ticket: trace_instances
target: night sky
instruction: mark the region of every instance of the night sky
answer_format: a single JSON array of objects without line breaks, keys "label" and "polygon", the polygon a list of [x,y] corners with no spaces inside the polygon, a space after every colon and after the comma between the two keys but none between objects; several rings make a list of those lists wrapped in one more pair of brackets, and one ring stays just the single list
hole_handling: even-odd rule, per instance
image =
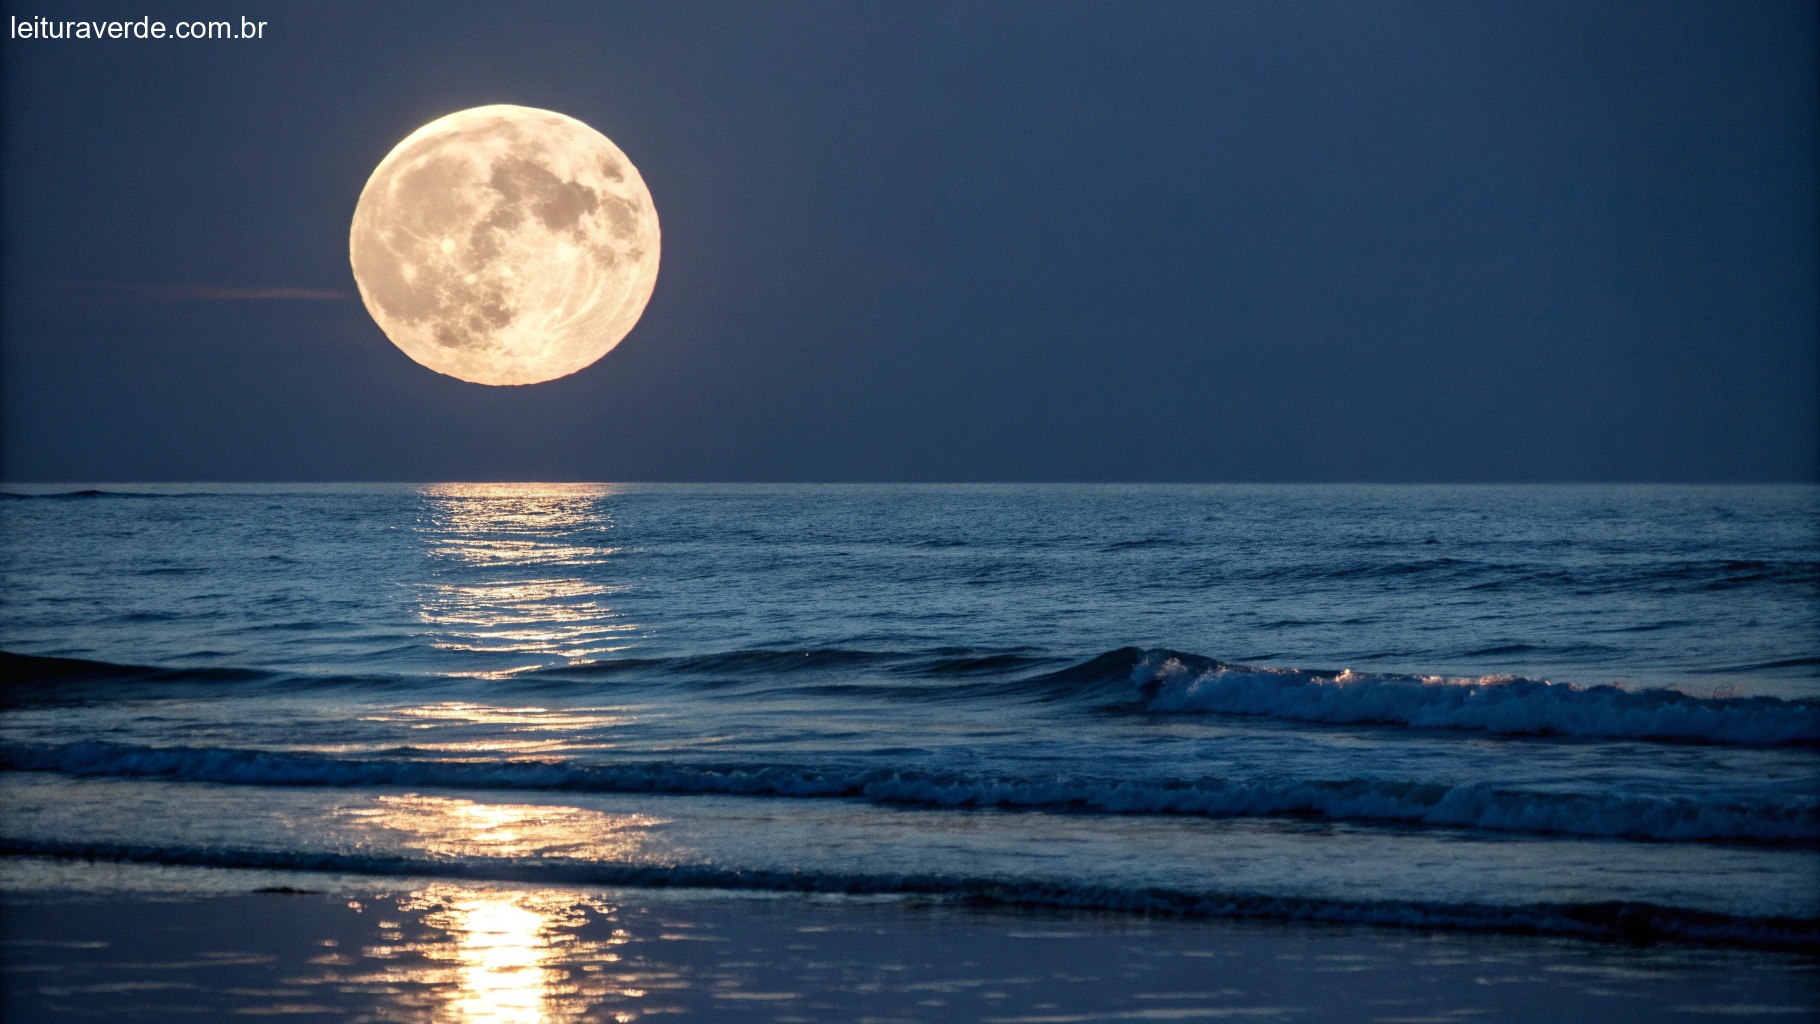
[{"label": "night sky", "polygon": [[[17,480],[1812,481],[1820,418],[1820,130],[1816,5],[1791,3],[914,3],[164,6],[7,4],[10,16],[266,19],[263,41],[4,41],[4,476]],[[494,389],[431,373],[392,347],[361,306],[348,265],[348,224],[365,179],[398,140],[441,114],[494,102],[570,113],[610,136],[640,168],[662,217],[664,263],[640,326],[603,360],[570,378]]]}]

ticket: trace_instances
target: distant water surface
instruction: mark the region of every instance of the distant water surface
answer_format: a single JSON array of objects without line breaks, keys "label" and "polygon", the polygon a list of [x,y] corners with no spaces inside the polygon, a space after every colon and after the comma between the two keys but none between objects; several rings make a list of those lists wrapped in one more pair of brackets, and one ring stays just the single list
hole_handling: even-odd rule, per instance
[{"label": "distant water surface", "polygon": [[4,850],[194,864],[593,883],[898,892],[1071,906],[1801,947],[1820,933],[1820,487],[430,486],[14,486],[0,505],[6,704],[0,715]]}]

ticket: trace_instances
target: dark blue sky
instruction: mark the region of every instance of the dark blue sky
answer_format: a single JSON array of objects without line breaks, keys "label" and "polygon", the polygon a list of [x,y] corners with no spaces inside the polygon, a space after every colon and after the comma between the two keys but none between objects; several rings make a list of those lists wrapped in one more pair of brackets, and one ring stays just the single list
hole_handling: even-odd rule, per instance
[{"label": "dark blue sky", "polygon": [[[1813,480],[1820,404],[1816,14],[1812,3],[1449,3],[856,4],[292,5],[204,10],[80,3],[69,17],[263,18],[268,38],[255,42],[4,41],[4,475],[31,480]],[[496,101],[563,110],[608,134],[643,171],[663,220],[663,269],[643,321],[617,350],[579,375],[528,388],[486,388],[430,373],[393,348],[353,296],[346,229],[367,174],[401,137],[445,112]],[[8,14],[60,16],[50,1]]]}]

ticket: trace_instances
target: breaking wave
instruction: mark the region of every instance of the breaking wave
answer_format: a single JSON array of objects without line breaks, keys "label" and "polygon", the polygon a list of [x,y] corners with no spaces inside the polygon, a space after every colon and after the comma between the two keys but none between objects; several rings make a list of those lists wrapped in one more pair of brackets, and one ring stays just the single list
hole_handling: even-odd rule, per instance
[{"label": "breaking wave", "polygon": [[951,808],[996,808],[1132,815],[1183,815],[1213,817],[1301,816],[1329,820],[1667,841],[1734,841],[1803,845],[1820,843],[1820,795],[1766,794],[1729,799],[1542,792],[1508,789],[1480,783],[1455,785],[1391,780],[1128,780],[1063,776],[1025,778],[897,769],[821,770],[789,766],[670,763],[585,764],[562,760],[446,761],[404,756],[341,758],[240,749],[133,746],[88,742],[64,745],[16,745],[0,748],[0,769],[55,772],[83,776],[144,777],[253,786],[391,786],[860,799],[876,803]]},{"label": "breaking wave", "polygon": [[1745,746],[1810,745],[1820,743],[1820,703],[1764,697],[1702,697],[1671,689],[1627,689],[1614,685],[1583,686],[1508,676],[1488,676],[1470,679],[1257,667],[1222,663],[1169,651],[1145,652],[1132,663],[1131,679],[1145,695],[1150,710],[1161,712],[1198,712],[1258,716],[1308,723],[1395,725],[1426,728],[1471,730],[1501,735],[1557,735],[1595,738],[1701,742]]},{"label": "breaking wave", "polygon": [[[1504,736],[1561,736],[1599,739],[1705,743],[1751,747],[1820,746],[1820,701],[1767,697],[1701,696],[1674,689],[1572,684],[1504,675],[1471,678],[1249,666],[1169,650],[1126,647],[1074,664],[1054,656],[947,648],[915,653],[837,649],[747,650],[695,656],[606,659],[535,669],[486,683],[495,692],[538,686],[610,687],[642,684],[762,683],[771,688],[870,694],[881,699],[1075,701],[1102,706],[1140,707],[1154,713],[1203,713],[1261,717],[1293,722],[1460,730]],[[55,699],[80,683],[257,683],[278,688],[351,685],[463,686],[462,676],[316,676],[232,667],[160,668],[0,652],[0,700]]]}]

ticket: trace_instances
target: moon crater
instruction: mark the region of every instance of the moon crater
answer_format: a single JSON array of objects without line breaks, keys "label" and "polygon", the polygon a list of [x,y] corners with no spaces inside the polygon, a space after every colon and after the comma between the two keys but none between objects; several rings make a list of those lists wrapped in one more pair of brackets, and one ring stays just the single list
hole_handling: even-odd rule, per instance
[{"label": "moon crater", "polygon": [[497,104],[461,111],[428,124],[399,143],[373,173],[359,199],[350,234],[350,257],[365,306],[389,338],[411,358],[435,371],[483,384],[529,384],[565,376],[597,361],[632,329],[654,290],[661,238],[654,203],[637,169],[612,142],[589,126],[558,112]]}]

